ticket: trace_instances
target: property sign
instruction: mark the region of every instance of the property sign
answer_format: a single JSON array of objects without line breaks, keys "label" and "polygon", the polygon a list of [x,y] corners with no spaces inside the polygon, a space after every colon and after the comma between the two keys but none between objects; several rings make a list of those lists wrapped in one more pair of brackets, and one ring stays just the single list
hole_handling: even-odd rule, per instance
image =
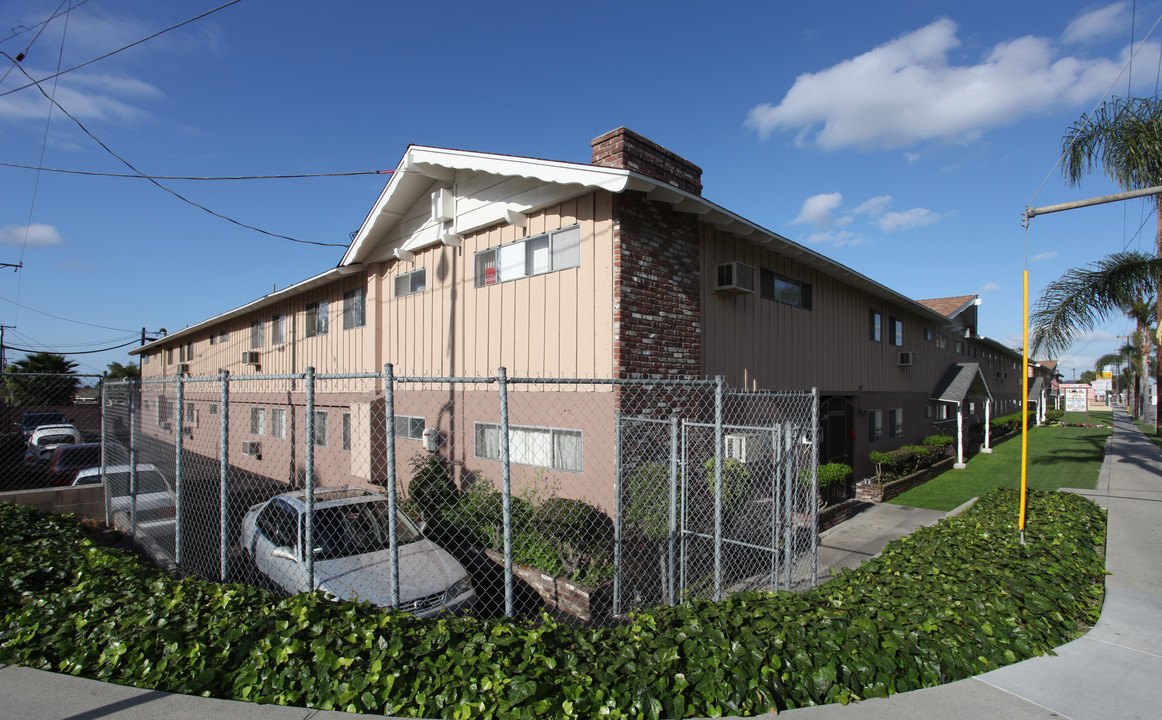
[{"label": "property sign", "polygon": [[1088,395],[1087,388],[1065,388],[1065,399],[1066,403],[1065,410],[1068,412],[1087,412],[1087,401]]}]

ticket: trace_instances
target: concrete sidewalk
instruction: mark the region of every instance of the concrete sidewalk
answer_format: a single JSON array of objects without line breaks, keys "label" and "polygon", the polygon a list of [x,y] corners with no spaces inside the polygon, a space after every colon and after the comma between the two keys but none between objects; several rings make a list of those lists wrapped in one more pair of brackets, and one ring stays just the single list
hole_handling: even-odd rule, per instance
[{"label": "concrete sidewalk", "polygon": [[[1109,509],[1107,598],[1098,625],[1086,636],[1057,649],[1057,657],[1043,656],[947,685],[844,706],[830,705],[784,712],[802,719],[891,720],[940,717],[944,720],[996,717],[1011,720],[1064,717],[1074,720],[1141,719],[1162,717],[1162,521],[1162,453],[1118,410],[1115,433],[1095,491],[1078,491]],[[346,713],[262,705],[149,691],[14,666],[0,666],[0,720],[34,718],[38,720],[149,720],[158,719],[335,720],[355,717]],[[879,552],[891,540],[937,521],[945,513],[888,505],[877,505],[821,535],[819,573],[825,580],[831,568],[853,567]]]}]

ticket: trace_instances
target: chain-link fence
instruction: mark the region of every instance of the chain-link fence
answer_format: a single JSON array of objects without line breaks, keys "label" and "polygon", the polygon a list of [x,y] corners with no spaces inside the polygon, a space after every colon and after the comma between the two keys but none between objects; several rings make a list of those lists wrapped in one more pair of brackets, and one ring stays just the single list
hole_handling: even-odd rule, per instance
[{"label": "chain-link fence", "polygon": [[262,584],[285,593],[320,588],[340,597],[360,599],[422,615],[471,607],[481,616],[520,615],[555,609],[591,621],[695,597],[717,598],[741,590],[801,589],[815,578],[817,395],[729,392],[721,381],[535,379],[498,376],[478,378],[395,377],[389,365],[382,374],[228,376],[105,383],[103,391],[105,453],[100,461],[106,480],[109,518],[162,564],[210,579]]}]

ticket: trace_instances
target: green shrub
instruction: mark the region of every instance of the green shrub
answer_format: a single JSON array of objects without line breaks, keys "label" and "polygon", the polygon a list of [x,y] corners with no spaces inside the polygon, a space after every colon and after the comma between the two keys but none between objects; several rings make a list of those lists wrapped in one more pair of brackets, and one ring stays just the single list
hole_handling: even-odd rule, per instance
[{"label": "green shrub", "polygon": [[[622,512],[625,523],[647,536],[658,539],[668,537],[669,533],[670,503],[671,490],[670,485],[670,464],[658,462],[644,462],[626,475],[623,486],[622,501]],[[681,502],[680,492],[677,502]]]},{"label": "green shrub", "polygon": [[1045,412],[1045,422],[1054,424],[1064,422],[1065,410],[1051,409]]},{"label": "green shrub", "polygon": [[876,475],[878,480],[882,482],[885,478],[886,473],[890,472],[896,461],[896,458],[884,452],[876,451],[869,453],[869,458],[876,467]]},{"label": "green shrub", "polygon": [[72,520],[0,504],[0,661],[150,689],[283,705],[411,717],[705,717],[754,715],[825,703],[884,696],[958,680],[1047,652],[1081,635],[1099,616],[1103,598],[1105,521],[1100,507],[1076,494],[1029,492],[1025,545],[1020,543],[1016,523],[1019,493],[994,489],[963,514],[891,543],[880,556],[803,593],[737,593],[718,603],[698,600],[633,615],[617,626],[589,627],[542,618],[534,622],[451,617],[425,621],[356,602],[332,602],[319,592],[282,598],[258,588],[168,577],[139,563],[133,556],[95,546]]},{"label": "green shrub", "polygon": [[580,582],[588,582],[589,571],[598,564],[607,565],[612,557],[614,528],[612,519],[602,511],[581,500],[555,497],[547,498],[534,512],[533,521],[535,526],[555,549],[559,557],[561,570],[558,574]]},{"label": "green shrub", "polygon": [[817,474],[820,488],[825,488],[845,483],[851,478],[853,471],[852,466],[842,463],[826,463],[818,466]]},{"label": "green shrub", "polygon": [[955,442],[955,438],[947,435],[932,435],[925,437],[922,441],[922,445],[935,449],[942,449],[951,448]]},{"label": "green shrub", "polygon": [[439,520],[446,509],[456,503],[459,494],[451,475],[451,470],[447,460],[438,453],[419,452],[408,461],[414,475],[408,486],[409,499],[414,501],[427,521],[432,522]]},{"label": "green shrub", "polygon": [[[749,500],[753,492],[753,483],[750,471],[746,464],[734,458],[727,458],[723,465],[721,476],[721,487],[723,507],[728,512],[736,511],[742,508]],[[711,457],[705,462],[706,476],[706,482],[713,498],[716,484],[715,471],[716,467],[715,458]]]}]

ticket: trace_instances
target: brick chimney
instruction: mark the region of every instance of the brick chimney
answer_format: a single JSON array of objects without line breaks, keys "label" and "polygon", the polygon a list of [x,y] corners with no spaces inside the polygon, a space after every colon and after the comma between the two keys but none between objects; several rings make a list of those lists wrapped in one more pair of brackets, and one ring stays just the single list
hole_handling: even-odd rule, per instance
[{"label": "brick chimney", "polygon": [[685,159],[623,126],[593,139],[591,145],[593,151],[592,164],[607,167],[619,168],[633,171],[670,185],[678,189],[700,196],[702,188],[701,177],[702,169]]}]

